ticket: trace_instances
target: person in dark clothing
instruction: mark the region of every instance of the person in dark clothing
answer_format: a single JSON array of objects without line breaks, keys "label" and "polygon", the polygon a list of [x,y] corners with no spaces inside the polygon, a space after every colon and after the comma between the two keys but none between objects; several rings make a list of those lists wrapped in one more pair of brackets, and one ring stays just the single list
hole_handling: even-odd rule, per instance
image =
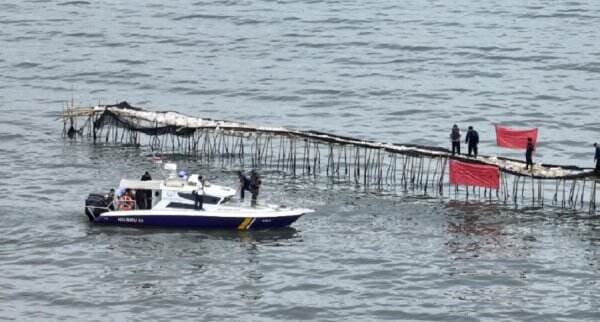
[{"label": "person in dark clothing", "polygon": [[141,181],[151,181],[152,179],[152,178],[149,173],[149,172],[146,171],[142,177],[141,176]]},{"label": "person in dark clothing", "polygon": [[135,196],[136,208],[134,209],[141,209],[139,210],[147,209],[146,200],[146,190],[138,189],[136,189],[134,195]]},{"label": "person in dark clothing", "polygon": [[[141,193],[138,200],[137,196],[135,197],[138,201],[139,210],[140,209],[151,209],[152,203],[152,191],[150,190],[142,190],[142,195]],[[141,181],[150,181],[153,179],[152,178],[148,171],[146,171],[141,178]]]},{"label": "person in dark clothing", "polygon": [[240,199],[243,200],[244,198],[244,194],[245,190],[249,190],[250,182],[250,180],[241,172],[243,171],[238,171],[239,184],[240,195]]},{"label": "person in dark clothing", "polygon": [[202,176],[199,176],[198,179],[196,186],[195,195],[195,209],[203,210],[203,206],[204,188],[204,180]]},{"label": "person in dark clothing", "polygon": [[252,198],[251,200],[251,204],[253,207],[256,206],[257,198],[259,193],[259,189],[262,182],[261,181],[256,171],[252,170],[250,180],[249,186]]},{"label": "person in dark clothing", "polygon": [[468,131],[466,135],[466,139],[465,143],[469,144],[468,145],[468,156],[470,157],[473,151],[474,157],[477,158],[478,151],[478,147],[477,146],[479,142],[479,138],[478,133],[476,130],[474,130],[472,126],[468,126]]},{"label": "person in dark clothing", "polygon": [[594,159],[596,163],[595,170],[596,172],[600,172],[600,146],[597,144],[599,143],[594,143],[595,151],[595,155]]},{"label": "person in dark clothing", "polygon": [[526,157],[526,170],[530,168],[528,167],[531,166],[531,169],[529,170],[533,171],[533,165],[532,158],[533,152],[535,149],[532,139],[533,138],[527,138]]},{"label": "person in dark clothing", "polygon": [[456,124],[454,124],[451,131],[450,135],[450,139],[452,143],[452,154],[454,157],[455,153],[455,152],[460,155],[460,140],[461,136],[460,134],[460,130]]},{"label": "person in dark clothing", "polygon": [[77,132],[73,126],[72,123],[67,132],[67,136],[71,139],[73,139],[75,136]]}]

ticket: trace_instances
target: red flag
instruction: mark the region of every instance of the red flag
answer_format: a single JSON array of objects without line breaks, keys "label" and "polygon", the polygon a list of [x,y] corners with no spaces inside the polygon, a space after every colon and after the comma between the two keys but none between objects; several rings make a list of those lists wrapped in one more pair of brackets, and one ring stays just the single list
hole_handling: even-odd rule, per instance
[{"label": "red flag", "polygon": [[495,189],[499,189],[499,171],[496,166],[462,162],[455,160],[450,160],[449,165],[449,180],[450,184],[474,186],[490,188]]},{"label": "red flag", "polygon": [[538,128],[526,129],[521,129],[523,130],[508,128],[497,125],[495,126],[496,132],[496,137],[497,145],[499,146],[516,149],[526,149],[527,145],[527,139],[531,138],[535,147],[538,133]]}]

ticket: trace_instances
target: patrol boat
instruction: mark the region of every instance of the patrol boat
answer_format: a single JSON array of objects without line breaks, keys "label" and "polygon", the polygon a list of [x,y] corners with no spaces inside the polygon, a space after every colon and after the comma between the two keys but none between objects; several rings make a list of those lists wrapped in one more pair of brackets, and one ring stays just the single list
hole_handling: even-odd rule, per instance
[{"label": "patrol boat", "polygon": [[177,168],[175,164],[167,163],[164,168],[171,173],[166,179],[145,181],[137,180],[121,180],[118,191],[129,190],[134,190],[142,196],[152,196],[148,199],[149,209],[140,209],[139,203],[105,194],[91,193],[86,200],[85,212],[91,222],[103,224],[138,226],[194,228],[236,229],[241,230],[274,228],[288,226],[305,214],[315,212],[310,209],[298,209],[272,205],[262,205],[254,207],[235,206],[224,204],[235,195],[237,190],[204,181],[203,208],[198,210],[195,206],[195,193],[199,175],[192,175],[187,178],[181,178],[176,175]]}]

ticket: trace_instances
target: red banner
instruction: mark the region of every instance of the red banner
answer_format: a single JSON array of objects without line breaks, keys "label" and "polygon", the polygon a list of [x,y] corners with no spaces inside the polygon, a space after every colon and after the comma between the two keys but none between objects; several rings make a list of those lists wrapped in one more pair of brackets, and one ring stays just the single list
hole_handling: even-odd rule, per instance
[{"label": "red banner", "polygon": [[496,125],[496,141],[498,146],[516,149],[526,149],[527,145],[527,139],[531,138],[535,147],[538,134],[538,128],[528,129],[521,129],[523,130],[509,128]]},{"label": "red banner", "polygon": [[496,166],[470,163],[468,163],[455,160],[450,160],[449,165],[449,180],[450,184],[474,186],[496,189],[499,189],[499,171]]}]

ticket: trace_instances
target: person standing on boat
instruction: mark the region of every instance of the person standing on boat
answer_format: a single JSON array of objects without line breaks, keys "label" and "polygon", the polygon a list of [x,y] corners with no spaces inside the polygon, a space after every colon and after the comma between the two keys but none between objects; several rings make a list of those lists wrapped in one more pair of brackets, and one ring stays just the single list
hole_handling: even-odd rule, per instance
[{"label": "person standing on boat", "polygon": [[109,193],[106,195],[105,196],[106,205],[107,203],[110,210],[114,210],[115,209],[114,205],[115,201],[115,191],[114,189],[110,189]]},{"label": "person standing on boat", "polygon": [[528,170],[530,165],[531,167],[531,169],[530,170],[533,171],[533,167],[532,156],[535,149],[535,147],[534,145],[531,137],[528,137],[527,140],[526,155],[526,165],[525,170]]},{"label": "person standing on boat", "polygon": [[600,146],[597,144],[599,143],[594,143],[595,150],[595,154],[594,161],[596,162],[595,169],[596,172],[600,172]]},{"label": "person standing on boat", "polygon": [[455,152],[460,155],[460,141],[461,137],[460,130],[456,124],[454,124],[451,131],[450,135],[450,139],[452,144],[452,156],[454,156]]},{"label": "person standing on boat", "polygon": [[478,151],[478,147],[477,146],[479,142],[479,138],[478,133],[476,130],[474,130],[472,126],[469,126],[468,129],[466,136],[466,141],[464,142],[468,144],[468,155],[470,158],[473,151],[474,153],[474,157],[477,158]]},{"label": "person standing on boat", "polygon": [[202,176],[199,176],[196,184],[195,197],[195,205],[194,203],[195,208],[199,210],[203,210],[203,206],[204,188],[204,180]]},{"label": "person standing on boat", "polygon": [[[151,209],[152,203],[152,191],[150,190],[143,190],[141,194],[141,198],[138,202],[140,206],[140,209]],[[146,171],[141,178],[141,181],[150,181],[153,179],[152,178],[148,171]]]},{"label": "person standing on boat", "polygon": [[252,170],[250,179],[250,183],[249,186],[252,198],[251,199],[251,206],[256,206],[257,198],[259,193],[259,189],[262,182],[261,181],[256,171]]},{"label": "person standing on boat", "polygon": [[146,191],[142,189],[135,189],[133,194],[135,197],[136,205],[135,209],[141,209],[139,210],[147,209],[146,206]]},{"label": "person standing on boat", "polygon": [[240,196],[240,200],[244,200],[244,194],[245,190],[249,190],[250,180],[241,172],[243,171],[238,171],[239,184]]}]

